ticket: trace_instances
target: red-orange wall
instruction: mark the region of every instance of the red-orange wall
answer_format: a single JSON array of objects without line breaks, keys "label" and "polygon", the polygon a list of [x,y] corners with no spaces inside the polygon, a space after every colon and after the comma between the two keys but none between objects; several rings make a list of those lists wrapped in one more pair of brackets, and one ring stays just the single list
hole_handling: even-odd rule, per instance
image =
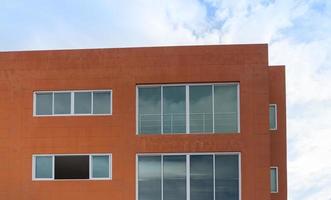
[{"label": "red-orange wall", "polygon": [[[241,152],[241,181],[242,200],[251,200],[286,199],[286,175],[285,90],[284,67],[268,67],[268,45],[229,45],[141,48],[74,50],[15,52],[0,52],[0,137],[0,199],[13,200],[34,200],[101,199],[135,200],[136,188],[135,160],[137,153],[148,152]],[[199,83],[201,82],[240,82],[240,134],[155,135],[151,136],[136,135],[136,84]],[[32,181],[32,154],[100,153],[112,153],[113,167],[112,180],[98,181],[89,180],[79,181]],[[78,89],[113,89],[113,116],[105,116],[37,117],[33,117],[33,91],[48,90],[75,90]],[[268,103],[278,103],[278,120],[279,130],[275,133],[268,130]],[[280,186],[278,194],[270,194],[270,169],[271,164],[279,166]]]}]

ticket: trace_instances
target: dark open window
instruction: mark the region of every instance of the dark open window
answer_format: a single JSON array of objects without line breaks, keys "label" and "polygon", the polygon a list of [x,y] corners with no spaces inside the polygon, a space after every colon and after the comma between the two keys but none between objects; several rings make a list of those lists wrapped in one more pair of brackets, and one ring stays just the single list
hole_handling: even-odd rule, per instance
[{"label": "dark open window", "polygon": [[55,156],[55,179],[89,179],[89,156],[87,155],[82,155],[78,156]]}]

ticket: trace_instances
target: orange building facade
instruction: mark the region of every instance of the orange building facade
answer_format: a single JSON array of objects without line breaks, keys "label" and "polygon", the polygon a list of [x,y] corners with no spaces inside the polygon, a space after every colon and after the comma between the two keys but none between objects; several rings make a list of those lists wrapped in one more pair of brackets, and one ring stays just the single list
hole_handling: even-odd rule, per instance
[{"label": "orange building facade", "polygon": [[13,200],[102,199],[131,200],[221,200],[287,200],[286,139],[285,66],[268,66],[268,46],[264,44],[229,45],[103,49],[8,52],[0,52],[0,89],[3,94],[0,98],[0,151],[2,155],[0,167],[0,199]]}]

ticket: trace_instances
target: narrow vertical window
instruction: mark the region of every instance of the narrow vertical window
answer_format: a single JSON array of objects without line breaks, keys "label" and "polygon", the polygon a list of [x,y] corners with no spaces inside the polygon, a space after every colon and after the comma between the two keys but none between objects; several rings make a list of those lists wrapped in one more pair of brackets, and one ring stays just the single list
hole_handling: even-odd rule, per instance
[{"label": "narrow vertical window", "polygon": [[186,131],[186,96],[185,92],[186,92],[185,86],[166,86],[168,87],[163,87],[163,133],[185,133]]},{"label": "narrow vertical window", "polygon": [[269,107],[269,129],[272,130],[277,130],[277,105],[275,104],[270,104]]},{"label": "narrow vertical window", "polygon": [[215,200],[239,200],[239,165],[238,156],[236,155],[215,155]]},{"label": "narrow vertical window", "polygon": [[52,115],[53,98],[53,94],[51,93],[38,93],[40,94],[36,94],[36,114],[39,115]]},{"label": "narrow vertical window", "polygon": [[138,108],[139,112],[138,117],[138,129],[139,133],[150,134],[157,134],[161,133],[161,87],[148,87],[144,88],[139,88],[139,103]]},{"label": "narrow vertical window", "polygon": [[163,156],[163,200],[186,200],[186,156],[184,155],[180,155],[176,156]]},{"label": "narrow vertical window", "polygon": [[230,85],[224,84],[226,85],[215,85],[214,88],[214,119],[215,133],[229,133],[238,132],[238,104],[237,85]]},{"label": "narrow vertical window", "polygon": [[35,158],[35,169],[34,174],[35,172],[35,178],[42,179],[52,179],[53,177],[53,157],[51,156],[38,156],[36,157]]},{"label": "narrow vertical window", "polygon": [[213,200],[214,196],[213,181],[213,156],[211,155],[191,155],[190,158],[190,195],[191,199],[189,200]]},{"label": "narrow vertical window", "polygon": [[197,133],[213,132],[213,123],[212,90],[212,86],[210,85],[201,85],[197,86],[190,86],[189,88],[190,114],[189,112],[190,120],[190,132],[193,133]]},{"label": "narrow vertical window", "polygon": [[161,156],[139,156],[138,159],[138,199],[141,200],[161,200]]},{"label": "narrow vertical window", "polygon": [[270,170],[270,187],[271,193],[278,193],[278,167],[271,167]]}]

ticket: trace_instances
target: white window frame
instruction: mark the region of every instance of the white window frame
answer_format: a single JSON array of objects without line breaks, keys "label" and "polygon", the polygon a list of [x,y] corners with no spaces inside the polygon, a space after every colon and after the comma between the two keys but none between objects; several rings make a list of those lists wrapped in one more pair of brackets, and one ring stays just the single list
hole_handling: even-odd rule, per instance
[{"label": "white window frame", "polygon": [[140,200],[138,198],[138,172],[139,174],[138,167],[138,160],[139,156],[160,156],[161,160],[161,199],[163,199],[163,156],[167,156],[171,155],[175,156],[184,155],[186,156],[186,200],[190,200],[190,156],[193,155],[212,155],[213,157],[213,177],[214,185],[213,183],[214,191],[214,200],[215,200],[216,197],[215,192],[215,156],[218,155],[238,155],[238,167],[239,185],[238,183],[239,190],[238,188],[239,194],[239,200],[243,199],[242,198],[241,192],[242,194],[242,188],[241,167],[241,153],[239,152],[205,152],[203,153],[140,153],[136,154],[136,189],[135,187],[136,193],[136,200]]},{"label": "white window frame", "polygon": [[[269,110],[269,113],[270,111],[270,107],[274,107],[275,109],[275,128],[268,127],[270,128],[268,129],[274,131],[278,129],[277,116],[278,116],[277,109],[278,111],[277,104],[272,103],[274,104],[269,104],[269,108],[268,106]],[[270,113],[269,114],[268,116],[270,117]]]},{"label": "white window frame", "polygon": [[[276,176],[276,191],[271,191],[271,184],[270,187],[270,192],[273,193],[279,193],[279,179],[278,175],[279,177],[278,173],[279,175],[278,170],[278,166],[272,166],[271,165],[270,170],[269,174],[273,168],[274,170],[275,168]],[[270,181],[271,179],[271,174],[270,176]]]},{"label": "white window frame", "polygon": [[[65,90],[45,91],[34,91],[33,94],[33,116],[36,117],[41,117],[60,116],[108,116],[112,115],[113,110],[112,106],[113,102],[112,98],[113,96],[113,91],[110,89],[102,89],[98,90]],[[74,97],[75,92],[90,92],[91,94],[91,113],[83,114],[75,114],[74,111]],[[110,107],[110,113],[100,114],[94,114],[93,111],[93,93],[96,92],[109,92],[110,94],[110,103],[109,101]],[[54,111],[54,94],[56,93],[70,93],[71,97],[70,112],[70,114],[55,114]],[[36,98],[37,94],[42,94],[44,93],[51,93],[52,95],[52,114],[44,115],[38,115],[36,112]]]},{"label": "white window frame", "polygon": [[[96,153],[92,154],[33,154],[32,157],[32,180],[35,181],[80,181],[99,180],[112,180],[112,154],[110,153]],[[55,157],[58,156],[89,156],[89,179],[55,179]],[[96,178],[92,177],[93,168],[92,157],[93,156],[108,156],[109,158],[109,177]],[[35,177],[36,169],[36,157],[40,157],[44,156],[48,156],[52,157],[52,178],[37,178]]]},{"label": "white window frame", "polygon": [[[194,133],[190,132],[190,117],[189,108],[190,104],[189,97],[189,87],[192,86],[205,86],[203,85],[209,86],[207,85],[212,86],[212,101],[213,131],[211,132],[207,132],[201,134],[226,134],[232,133],[236,134],[240,133],[240,83],[238,82],[228,82],[224,83],[196,83],[174,84],[152,84],[140,85],[136,85],[136,135],[148,135],[143,133],[139,133],[139,88],[160,87],[161,87],[161,133],[157,133],[160,134],[164,134],[166,135],[171,133],[164,133],[163,130],[163,87],[172,86],[185,86],[186,92],[185,91],[186,100],[185,98],[186,108],[186,132],[184,133],[175,133],[178,134],[200,134],[202,133]],[[215,132],[214,117],[215,113],[214,112],[214,87],[219,85],[236,85],[237,87],[237,123],[237,132]]]}]

